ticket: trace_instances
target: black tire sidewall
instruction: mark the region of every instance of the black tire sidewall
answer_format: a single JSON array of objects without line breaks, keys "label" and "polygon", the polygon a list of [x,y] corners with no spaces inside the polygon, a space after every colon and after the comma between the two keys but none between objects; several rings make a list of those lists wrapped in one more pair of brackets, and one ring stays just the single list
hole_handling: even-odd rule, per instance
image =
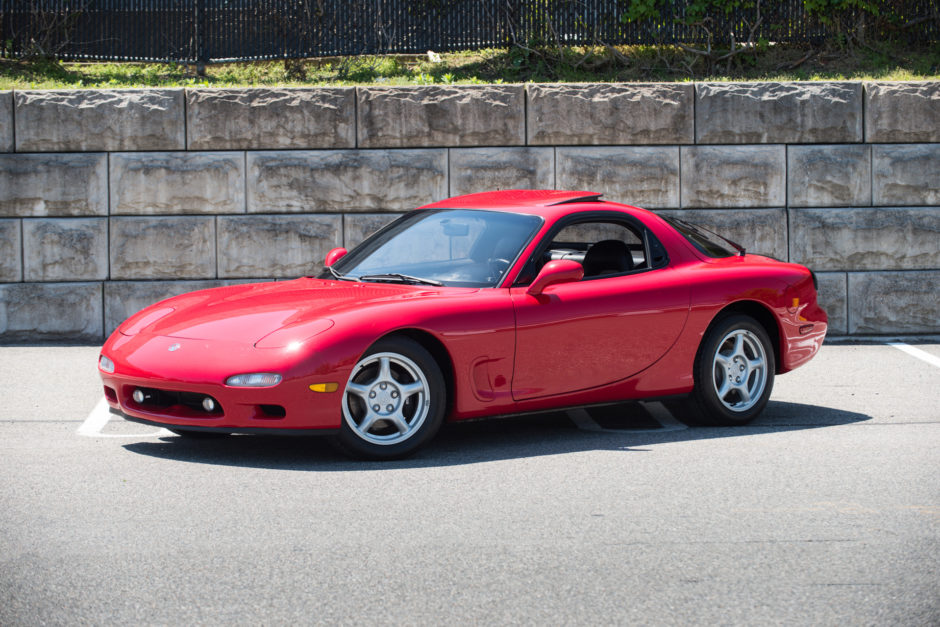
[{"label": "black tire sidewall", "polygon": [[[369,459],[395,459],[408,456],[425,444],[437,433],[443,420],[447,402],[445,381],[439,365],[431,354],[421,345],[410,338],[393,336],[379,340],[363,353],[356,363],[369,356],[378,353],[397,353],[413,361],[423,373],[428,382],[430,401],[430,409],[423,423],[411,437],[404,441],[388,445],[375,444],[367,441],[358,436],[342,415],[340,432],[335,439],[335,443],[343,452],[357,457]],[[341,402],[346,403],[345,383]]]},{"label": "black tire sidewall", "polygon": [[[711,325],[704,338],[695,365],[695,387],[692,397],[699,412],[698,418],[704,423],[718,425],[741,425],[749,423],[761,413],[768,403],[773,387],[775,372],[775,351],[768,334],[761,324],[749,316],[741,314],[732,314],[718,319]],[[716,352],[722,339],[730,332],[737,329],[749,331],[757,337],[764,350],[767,362],[767,379],[765,387],[758,402],[745,412],[735,412],[730,410],[722,403],[714,389],[713,378],[713,365]]]}]

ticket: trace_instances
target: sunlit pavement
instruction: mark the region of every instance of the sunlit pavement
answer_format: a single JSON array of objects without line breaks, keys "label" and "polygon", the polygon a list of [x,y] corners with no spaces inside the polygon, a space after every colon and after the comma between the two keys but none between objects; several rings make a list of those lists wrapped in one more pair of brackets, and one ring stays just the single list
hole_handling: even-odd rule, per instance
[{"label": "sunlit pavement", "polygon": [[125,422],[103,411],[94,347],[0,347],[0,368],[5,390],[0,422],[0,624],[74,623],[516,623],[937,624],[940,616],[940,352],[937,344],[827,345],[809,365],[777,378],[772,401],[761,418],[745,428],[687,428],[659,402],[447,426],[430,447],[408,460],[390,463],[350,462],[318,438],[289,439],[248,436],[189,442],[156,428]]}]

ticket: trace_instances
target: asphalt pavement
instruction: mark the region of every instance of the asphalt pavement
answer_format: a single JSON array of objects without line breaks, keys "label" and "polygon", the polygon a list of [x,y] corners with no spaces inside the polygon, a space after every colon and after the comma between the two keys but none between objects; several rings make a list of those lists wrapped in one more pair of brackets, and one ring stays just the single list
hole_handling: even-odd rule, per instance
[{"label": "asphalt pavement", "polygon": [[769,408],[749,427],[685,428],[659,404],[625,404],[615,411],[559,413],[448,426],[428,448],[409,460],[387,463],[356,462],[342,457],[320,439],[244,436],[192,442],[103,412],[94,347],[0,347],[3,402],[0,406],[0,624],[523,624],[938,625],[940,612],[940,344],[826,345],[811,364],[778,378]]}]

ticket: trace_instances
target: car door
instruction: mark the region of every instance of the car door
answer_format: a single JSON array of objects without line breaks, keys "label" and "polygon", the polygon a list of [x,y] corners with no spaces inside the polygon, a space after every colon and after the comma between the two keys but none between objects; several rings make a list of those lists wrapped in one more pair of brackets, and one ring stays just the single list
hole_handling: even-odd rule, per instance
[{"label": "car door", "polygon": [[[665,354],[677,339],[687,319],[690,299],[688,286],[679,280],[676,272],[669,267],[664,253],[651,252],[648,233],[640,231],[635,224],[620,224],[624,229],[622,239],[642,241],[643,251],[634,269],[586,277],[582,281],[553,285],[537,296],[528,294],[525,284],[510,288],[516,319],[516,346],[512,390],[515,401],[590,389],[623,380],[647,368]],[[536,253],[546,260],[551,257],[578,258],[580,248],[587,254],[596,243],[617,237],[608,218],[602,223],[579,223],[578,228],[589,235],[574,242],[565,242],[566,235],[557,233]],[[635,251],[638,244],[630,242]]]}]

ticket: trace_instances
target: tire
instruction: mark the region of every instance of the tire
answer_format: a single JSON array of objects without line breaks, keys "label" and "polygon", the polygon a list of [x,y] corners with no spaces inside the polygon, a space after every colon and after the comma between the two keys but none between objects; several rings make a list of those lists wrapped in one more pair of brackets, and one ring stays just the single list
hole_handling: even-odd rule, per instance
[{"label": "tire", "polygon": [[757,321],[747,315],[730,315],[715,322],[706,334],[696,359],[694,375],[695,386],[689,402],[696,411],[692,421],[704,424],[730,426],[747,424],[760,414],[767,404],[773,387],[775,368],[774,348],[766,331]]},{"label": "tire", "polygon": [[438,431],[443,420],[447,401],[445,380],[438,364],[428,351],[415,341],[401,337],[389,337],[379,341],[368,350],[354,367],[344,389],[342,401],[343,419],[341,429],[334,442],[341,451],[356,457],[381,460],[402,458],[411,454],[429,441]]}]

